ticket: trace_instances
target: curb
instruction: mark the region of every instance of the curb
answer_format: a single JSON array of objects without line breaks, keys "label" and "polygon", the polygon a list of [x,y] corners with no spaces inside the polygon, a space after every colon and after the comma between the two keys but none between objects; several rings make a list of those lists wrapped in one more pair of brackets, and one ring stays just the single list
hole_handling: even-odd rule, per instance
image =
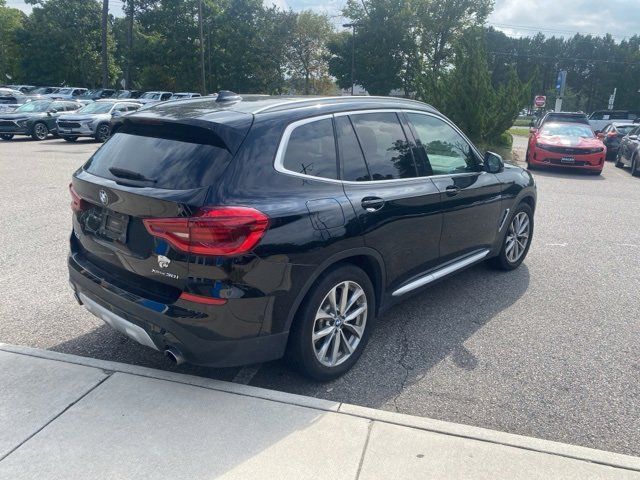
[{"label": "curb", "polygon": [[0,343],[0,351],[91,367],[111,372],[118,372],[184,384],[234,394],[241,395],[318,410],[363,418],[375,421],[446,435],[521,449],[628,470],[640,472],[640,457],[636,457],[546,440],[432,419],[336,402],[206,378],[109,361],[100,360],[68,354],[33,348]]}]

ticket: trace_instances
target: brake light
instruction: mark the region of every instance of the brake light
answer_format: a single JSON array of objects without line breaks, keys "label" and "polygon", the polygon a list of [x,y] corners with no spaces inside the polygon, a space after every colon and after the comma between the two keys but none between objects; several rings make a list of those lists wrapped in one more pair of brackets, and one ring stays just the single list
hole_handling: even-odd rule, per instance
[{"label": "brake light", "polygon": [[69,185],[69,189],[71,197],[71,208],[73,212],[79,212],[84,210],[87,206],[87,202],[82,199],[77,193],[73,187],[71,183]]},{"label": "brake light", "polygon": [[268,228],[269,220],[267,216],[256,209],[245,207],[218,207],[209,209],[201,209],[194,217],[176,218],[146,218],[143,222],[148,232],[153,236],[164,239],[177,249],[184,252],[202,255],[223,256],[239,255],[251,251],[258,243]]}]

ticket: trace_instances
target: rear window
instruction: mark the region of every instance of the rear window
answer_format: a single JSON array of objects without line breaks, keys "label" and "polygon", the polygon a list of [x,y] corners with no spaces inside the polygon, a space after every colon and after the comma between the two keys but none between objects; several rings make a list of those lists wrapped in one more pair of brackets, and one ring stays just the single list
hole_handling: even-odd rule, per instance
[{"label": "rear window", "polygon": [[331,179],[337,179],[337,170],[336,153],[333,127],[331,119],[324,119],[300,125],[293,130],[289,138],[284,156],[283,165],[285,169],[302,174]]},{"label": "rear window", "polygon": [[174,139],[146,136],[117,132],[90,159],[83,167],[87,172],[128,185],[178,190],[186,190],[211,185],[217,181],[233,156],[223,147]]}]

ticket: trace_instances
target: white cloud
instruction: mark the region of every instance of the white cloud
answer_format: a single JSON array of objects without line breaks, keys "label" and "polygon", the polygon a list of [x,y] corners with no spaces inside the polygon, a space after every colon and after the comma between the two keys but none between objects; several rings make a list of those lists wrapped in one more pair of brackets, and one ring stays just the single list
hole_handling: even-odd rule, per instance
[{"label": "white cloud", "polygon": [[495,8],[488,22],[509,34],[520,36],[534,35],[538,30],[548,36],[570,36],[578,32],[586,34],[602,35],[609,33],[618,40],[637,34],[640,23],[640,6],[636,0],[496,0]]}]

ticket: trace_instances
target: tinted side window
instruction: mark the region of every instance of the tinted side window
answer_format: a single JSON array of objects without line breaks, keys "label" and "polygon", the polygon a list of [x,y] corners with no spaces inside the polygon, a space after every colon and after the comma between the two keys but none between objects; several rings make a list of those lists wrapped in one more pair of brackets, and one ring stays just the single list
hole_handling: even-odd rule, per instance
[{"label": "tinted side window", "polygon": [[434,175],[470,172],[478,171],[479,163],[477,158],[468,142],[455,130],[441,119],[427,115],[407,113],[407,116],[414,126],[418,137],[418,141],[425,150]]},{"label": "tinted side window", "polygon": [[340,116],[335,119],[338,138],[338,143],[340,155],[341,173],[341,179],[349,181],[369,181],[371,178],[366,165],[363,154],[352,126],[351,121],[348,116]]},{"label": "tinted side window", "polygon": [[284,155],[283,164],[284,168],[292,172],[324,178],[337,179],[337,167],[335,143],[332,120],[328,118],[300,125],[291,132]]},{"label": "tinted side window", "polygon": [[416,177],[417,174],[410,145],[406,138],[403,130],[395,113],[371,113],[367,114],[357,114],[350,117],[364,155],[372,180],[384,180]]}]

